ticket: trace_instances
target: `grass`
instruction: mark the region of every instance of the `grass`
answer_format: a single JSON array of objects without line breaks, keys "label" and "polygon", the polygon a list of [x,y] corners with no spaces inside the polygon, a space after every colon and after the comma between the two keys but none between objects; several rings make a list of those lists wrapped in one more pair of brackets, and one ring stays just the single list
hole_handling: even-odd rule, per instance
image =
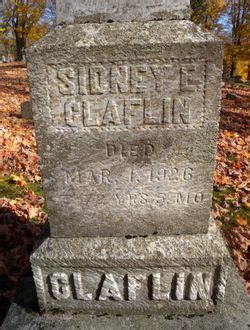
[{"label": "grass", "polygon": [[250,84],[246,82],[247,83],[234,83],[233,86],[235,87],[246,88],[250,88]]},{"label": "grass", "polygon": [[21,198],[25,196],[27,192],[27,191],[31,190],[39,197],[44,197],[44,193],[43,188],[41,183],[35,183],[27,181],[26,180],[27,184],[24,186],[20,186],[13,182],[10,176],[4,176],[4,177],[0,179],[0,198],[5,198],[12,199]]},{"label": "grass", "polygon": [[248,219],[248,223],[250,226],[250,210],[247,206],[246,204],[242,203],[238,207],[234,206],[234,188],[232,187],[214,187],[213,194],[213,204],[218,204],[224,208],[227,212],[226,216],[229,220],[225,222],[224,221],[224,226],[234,226],[238,225],[237,222],[237,217],[239,216],[243,218]]}]

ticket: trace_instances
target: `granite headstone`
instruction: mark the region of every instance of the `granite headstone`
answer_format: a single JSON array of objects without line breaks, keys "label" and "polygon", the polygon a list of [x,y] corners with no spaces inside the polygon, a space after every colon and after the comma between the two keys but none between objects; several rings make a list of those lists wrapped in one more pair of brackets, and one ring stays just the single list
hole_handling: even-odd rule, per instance
[{"label": "granite headstone", "polygon": [[220,97],[222,43],[211,35],[203,32],[190,21],[168,21],[90,24],[78,24],[58,27],[29,49],[28,62],[35,123],[52,236],[57,237],[105,236],[184,234],[207,233],[210,214]]},{"label": "granite headstone", "polygon": [[98,1],[100,0],[57,0],[57,24],[68,23],[66,24],[75,23],[98,23],[120,21],[135,21],[177,19],[188,19],[190,15],[190,11],[189,0],[178,0],[174,1],[170,0],[106,0]]},{"label": "granite headstone", "polygon": [[51,234],[32,255],[31,262],[40,310],[46,312],[42,317],[34,313],[29,315],[17,305],[13,305],[5,322],[6,330],[17,323],[48,328],[77,327],[84,329],[117,329],[118,323],[122,329],[150,329],[153,323],[155,329],[202,329],[246,327],[245,296],[227,250],[211,216],[212,179],[213,175],[218,127],[222,62],[222,42],[210,34],[204,32],[187,19],[189,8],[186,0],[176,2],[166,1],[102,1],[64,1],[58,0],[57,21],[61,24],[32,46],[27,53],[34,119],[50,224]]}]

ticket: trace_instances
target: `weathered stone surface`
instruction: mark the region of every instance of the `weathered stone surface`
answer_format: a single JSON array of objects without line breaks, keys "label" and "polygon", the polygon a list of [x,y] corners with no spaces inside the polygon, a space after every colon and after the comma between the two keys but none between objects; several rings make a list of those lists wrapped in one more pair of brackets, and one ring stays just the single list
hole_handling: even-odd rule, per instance
[{"label": "weathered stone surface", "polygon": [[214,161],[219,111],[222,43],[209,34],[204,33],[189,21],[159,21],[144,23],[81,24],[58,27],[29,49],[28,53],[29,71],[35,124],[51,228],[52,237],[105,236],[116,236],[158,234],[207,233],[210,212]]},{"label": "weathered stone surface", "polygon": [[189,4],[189,0],[178,0],[174,1],[168,0],[136,0],[138,1],[130,0],[77,0],[73,1],[69,0],[56,0],[57,10],[57,24],[64,23],[76,23],[82,22],[98,23],[114,21],[138,21],[168,19],[188,19],[190,14]]},{"label": "weathered stone surface", "polygon": [[74,310],[88,313],[155,314],[165,313],[179,315],[197,314],[216,311],[224,299],[225,292],[228,288],[227,284],[229,257],[226,249],[213,225],[208,234],[185,235],[164,237],[164,236],[139,237],[130,239],[116,237],[112,238],[49,238],[36,250],[31,259],[32,267],[37,290],[38,298],[41,310]]},{"label": "weathered stone surface", "polygon": [[[52,313],[39,314],[37,308],[37,301],[31,277],[24,278],[16,300],[11,307],[3,325],[3,330],[16,329],[121,329],[171,329],[175,330],[188,329],[192,330],[209,329],[224,330],[247,329],[250,322],[249,312],[250,308],[249,301],[245,292],[240,278],[237,274],[222,240],[216,231],[207,235],[195,235],[200,237],[198,239],[193,236],[182,237],[183,250],[178,246],[176,253],[171,248],[164,252],[166,262],[166,255],[170,253],[169,261],[173,267],[178,267],[182,262],[182,270],[187,269],[190,263],[190,271],[194,272],[198,264],[209,268],[213,264],[223,264],[227,266],[228,272],[224,298],[224,302],[214,305],[213,311],[204,310],[197,315],[190,315],[191,309],[186,309],[186,315],[171,315],[173,310],[167,307],[163,309],[162,315],[154,315],[153,309],[142,316],[143,308],[134,312],[138,315],[126,315],[122,312],[116,313],[116,309],[107,308],[105,313],[96,311],[96,315],[72,312],[59,313],[57,307],[61,308],[62,304],[66,305],[66,301],[70,306],[70,299],[58,304]],[[85,239],[94,243],[83,246],[83,257],[81,261],[73,262],[73,255],[69,258],[77,269],[81,265],[88,263],[90,267],[93,260],[92,270],[103,268],[103,261],[106,265],[111,263],[114,269],[114,264],[127,265],[126,254],[130,246],[142,246],[138,250],[138,254],[130,251],[129,258],[134,254],[134,262],[128,262],[128,268],[132,270],[136,262],[142,266],[143,262],[141,249],[147,241],[143,244],[138,243],[144,239],[138,238],[128,240],[124,254],[122,249],[125,245],[123,239],[118,239],[122,242],[120,257],[115,261],[111,262],[114,253],[110,245],[104,244],[107,239],[102,238],[98,243],[96,239]],[[46,245],[54,248],[54,243],[60,240],[54,238],[41,247],[36,256],[44,270],[47,261],[47,270],[52,268],[52,258],[55,258],[55,270],[66,269],[65,259],[66,253],[62,253],[58,247],[53,251],[41,255]],[[150,259],[155,263],[162,258],[157,256],[157,252],[162,255],[162,238],[156,238],[152,250]],[[97,256],[92,249],[94,245],[99,246],[103,245],[102,249],[97,250]],[[86,253],[89,245],[90,254],[88,262]],[[109,300],[111,306],[120,301]],[[174,243],[174,238],[169,238],[173,243],[173,249],[178,245]],[[187,244],[191,250],[186,252],[186,259],[183,251],[188,248]],[[181,307],[184,302],[180,300],[177,304]],[[191,243],[186,243],[189,237]],[[72,252],[76,246],[72,245]],[[180,260],[178,255],[179,251],[181,255]],[[105,301],[98,302],[104,305]],[[100,260],[102,265],[97,265]],[[143,304],[136,302],[138,306]],[[150,268],[144,267],[146,271]],[[189,301],[191,305],[194,301]],[[56,250],[59,256],[58,260]]]},{"label": "weathered stone surface", "polygon": [[33,118],[32,108],[32,104],[31,101],[26,101],[21,104],[21,116],[22,118],[32,120]]}]

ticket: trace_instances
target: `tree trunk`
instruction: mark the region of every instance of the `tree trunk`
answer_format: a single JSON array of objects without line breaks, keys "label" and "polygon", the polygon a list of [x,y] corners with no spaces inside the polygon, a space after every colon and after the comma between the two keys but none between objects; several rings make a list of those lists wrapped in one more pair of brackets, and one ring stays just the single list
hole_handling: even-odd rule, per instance
[{"label": "tree trunk", "polygon": [[231,67],[230,74],[230,78],[234,78],[235,77],[236,65],[236,60],[234,59],[232,59]]},{"label": "tree trunk", "polygon": [[16,36],[16,45],[17,59],[18,61],[22,61],[24,58],[24,51],[26,44],[26,40],[23,38],[19,38],[21,37]]}]

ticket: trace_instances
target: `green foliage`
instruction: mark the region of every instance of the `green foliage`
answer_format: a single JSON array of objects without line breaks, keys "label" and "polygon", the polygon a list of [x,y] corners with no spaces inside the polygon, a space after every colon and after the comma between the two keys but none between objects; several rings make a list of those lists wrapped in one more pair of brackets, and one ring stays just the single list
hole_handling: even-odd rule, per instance
[{"label": "green foliage", "polygon": [[35,183],[29,182],[24,186],[20,186],[16,184],[10,176],[4,176],[0,181],[0,198],[5,198],[12,199],[21,198],[25,196],[28,190],[29,191],[33,191],[37,197],[44,197],[44,193],[43,189],[42,184],[37,182]]}]

